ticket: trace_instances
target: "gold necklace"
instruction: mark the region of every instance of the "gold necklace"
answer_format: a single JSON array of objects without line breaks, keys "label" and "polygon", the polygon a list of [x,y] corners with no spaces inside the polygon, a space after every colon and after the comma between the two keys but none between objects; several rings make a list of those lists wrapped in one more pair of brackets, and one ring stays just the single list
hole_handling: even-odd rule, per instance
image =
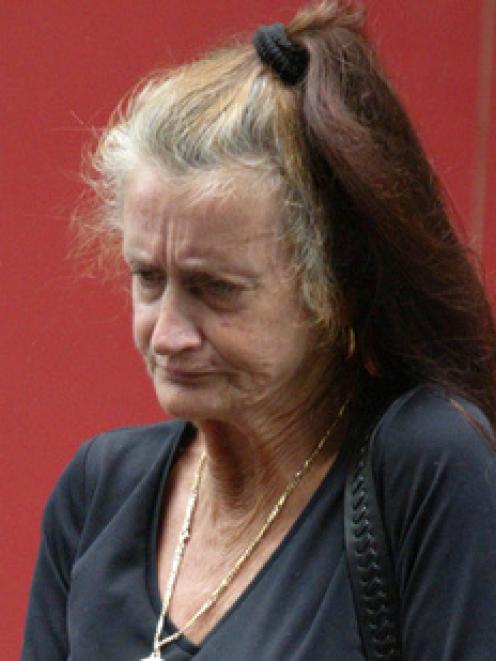
[{"label": "gold necklace", "polygon": [[177,640],[204,614],[213,607],[223,593],[229,586],[260,543],[283,508],[290,494],[294,491],[321,451],[344,412],[347,402],[340,409],[331,427],[327,430],[302,466],[293,476],[276,502],[257,535],[238,558],[234,565],[213,591],[210,596],[197,610],[180,630],[164,638],[160,639],[165,618],[169,608],[178,573],[185,553],[186,544],[191,534],[191,523],[194,510],[197,502],[200,484],[206,457],[204,452],[201,457],[194,478],[183,522],[174,554],[162,606],[155,633],[152,653],[140,661],[156,661],[161,660],[161,648]]}]

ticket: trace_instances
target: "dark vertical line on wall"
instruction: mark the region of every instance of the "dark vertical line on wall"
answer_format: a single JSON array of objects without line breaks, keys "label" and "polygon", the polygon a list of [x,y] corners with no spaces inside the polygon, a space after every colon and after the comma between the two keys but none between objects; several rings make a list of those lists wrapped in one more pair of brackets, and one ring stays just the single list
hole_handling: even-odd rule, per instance
[{"label": "dark vertical line on wall", "polygon": [[496,0],[482,0],[479,62],[477,112],[477,123],[472,200],[472,230],[475,248],[481,255],[484,243],[487,178],[489,148],[489,138],[491,107],[492,85],[496,19]]}]

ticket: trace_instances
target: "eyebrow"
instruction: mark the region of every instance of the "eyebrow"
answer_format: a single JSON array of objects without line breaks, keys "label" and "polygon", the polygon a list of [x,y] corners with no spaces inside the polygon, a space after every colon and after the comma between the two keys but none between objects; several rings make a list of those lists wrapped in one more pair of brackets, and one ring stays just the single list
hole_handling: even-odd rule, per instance
[{"label": "eyebrow", "polygon": [[[210,279],[213,277],[226,277],[243,279],[244,283],[254,287],[257,286],[260,280],[260,275],[238,265],[229,265],[212,260],[207,264],[204,259],[199,259],[197,257],[193,263],[177,264],[176,267],[181,274],[188,279]],[[151,258],[146,254],[133,250],[123,252],[123,257],[127,264],[132,267],[140,267],[155,268],[158,270],[163,270],[163,265]]]},{"label": "eyebrow", "polygon": [[134,251],[129,251],[123,250],[122,256],[125,262],[129,264],[151,264],[153,260],[150,260],[146,255],[138,253]]}]

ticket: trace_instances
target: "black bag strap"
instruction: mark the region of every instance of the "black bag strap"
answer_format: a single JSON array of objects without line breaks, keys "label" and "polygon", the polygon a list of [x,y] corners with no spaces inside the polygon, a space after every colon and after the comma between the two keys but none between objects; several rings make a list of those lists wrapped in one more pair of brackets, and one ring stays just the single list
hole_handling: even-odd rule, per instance
[{"label": "black bag strap", "polygon": [[366,658],[370,661],[397,661],[401,659],[401,640],[399,618],[399,603],[393,569],[380,510],[378,505],[372,468],[371,455],[373,451],[374,428],[371,434],[365,434],[365,439],[357,445],[349,467],[345,489],[344,510],[345,545],[359,627]]}]

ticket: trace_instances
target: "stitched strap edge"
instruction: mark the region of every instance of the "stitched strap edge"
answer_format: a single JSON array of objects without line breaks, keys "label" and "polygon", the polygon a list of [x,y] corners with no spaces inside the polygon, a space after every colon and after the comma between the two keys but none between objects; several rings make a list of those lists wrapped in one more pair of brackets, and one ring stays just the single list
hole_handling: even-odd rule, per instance
[{"label": "stitched strap edge", "polygon": [[359,446],[348,471],[344,503],[345,543],[354,599],[363,646],[369,661],[401,661],[401,639],[399,621],[399,605],[393,568],[389,553],[382,519],[377,500],[371,461],[370,441],[372,434]]}]

